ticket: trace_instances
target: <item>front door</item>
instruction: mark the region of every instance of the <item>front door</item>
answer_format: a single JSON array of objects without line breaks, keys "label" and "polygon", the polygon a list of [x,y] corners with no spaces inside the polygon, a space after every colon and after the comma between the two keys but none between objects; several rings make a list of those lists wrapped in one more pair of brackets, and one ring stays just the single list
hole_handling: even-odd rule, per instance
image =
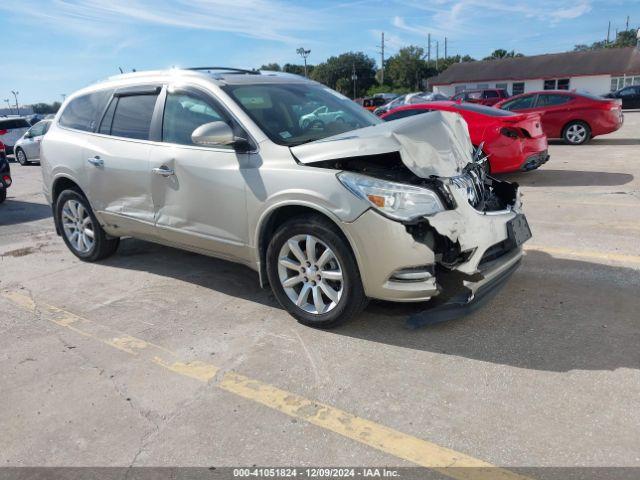
[{"label": "front door", "polygon": [[175,244],[188,246],[231,259],[245,259],[248,240],[244,169],[250,168],[255,156],[249,153],[239,153],[231,146],[217,146],[205,147],[194,144],[191,139],[192,132],[203,124],[219,121],[232,124],[232,120],[221,105],[208,94],[194,89],[175,89],[171,87],[167,89],[162,125],[162,143],[153,145],[150,152],[151,186],[157,232],[164,240]]},{"label": "front door", "polygon": [[151,124],[159,89],[145,88],[137,92],[131,89],[115,93],[103,118],[96,135],[87,135],[83,155],[88,184],[87,194],[91,203],[98,216],[113,230],[126,234],[154,234],[154,213],[150,190],[150,172],[149,161]]}]

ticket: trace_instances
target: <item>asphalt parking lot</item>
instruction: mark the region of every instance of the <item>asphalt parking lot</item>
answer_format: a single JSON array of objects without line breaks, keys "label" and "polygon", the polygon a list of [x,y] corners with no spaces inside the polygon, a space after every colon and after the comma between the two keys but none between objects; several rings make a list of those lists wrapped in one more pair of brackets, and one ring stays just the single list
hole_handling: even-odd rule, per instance
[{"label": "asphalt parking lot", "polygon": [[452,477],[458,475],[439,467],[496,465],[517,472],[520,467],[640,466],[640,112],[627,113],[623,129],[580,147],[551,144],[551,160],[538,171],[507,176],[523,185],[526,211],[533,233],[523,265],[499,295],[481,310],[465,318],[415,330],[405,327],[406,316],[417,308],[373,301],[357,320],[333,331],[320,331],[298,325],[257,282],[257,275],[245,267],[132,239],[122,241],[118,254],[99,264],[85,264],[76,259],[55,234],[50,212],[41,193],[40,167],[12,165],[14,185],[0,211],[0,458],[3,466],[340,466],[427,466]]}]

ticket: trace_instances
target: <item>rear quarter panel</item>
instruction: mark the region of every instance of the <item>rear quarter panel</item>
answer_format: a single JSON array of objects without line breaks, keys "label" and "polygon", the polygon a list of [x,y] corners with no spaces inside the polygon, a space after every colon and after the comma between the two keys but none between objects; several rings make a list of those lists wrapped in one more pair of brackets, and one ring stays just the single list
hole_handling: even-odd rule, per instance
[{"label": "rear quarter panel", "polygon": [[50,205],[52,201],[52,187],[56,180],[65,177],[75,182],[82,190],[86,192],[86,174],[82,154],[84,142],[84,133],[60,127],[53,123],[50,129],[41,142],[41,151],[40,155],[43,180],[43,191]]}]

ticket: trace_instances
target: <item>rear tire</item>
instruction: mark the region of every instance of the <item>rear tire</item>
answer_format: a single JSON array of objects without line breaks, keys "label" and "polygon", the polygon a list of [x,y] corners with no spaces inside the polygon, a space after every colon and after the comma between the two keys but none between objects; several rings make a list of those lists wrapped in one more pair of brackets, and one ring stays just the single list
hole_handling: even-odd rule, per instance
[{"label": "rear tire", "polygon": [[111,238],[107,236],[96,218],[86,197],[77,190],[69,189],[62,192],[57,199],[55,209],[55,220],[62,237],[65,243],[71,252],[83,261],[94,262],[105,258],[111,255],[116,251],[119,244],[119,238]]},{"label": "rear tire", "polygon": [[0,188],[0,203],[2,203],[6,200],[7,194],[7,189],[5,188]]},{"label": "rear tire", "polygon": [[318,215],[306,214],[291,219],[283,224],[277,229],[268,246],[266,258],[267,275],[273,291],[280,304],[295,318],[304,325],[319,328],[332,328],[348,321],[362,311],[366,305],[367,301],[353,253],[337,227],[328,220]]},{"label": "rear tire", "polygon": [[22,166],[25,166],[29,164],[29,162],[26,156],[26,155],[22,149],[18,149],[16,152],[16,159],[18,163]]},{"label": "rear tire", "polygon": [[589,126],[585,122],[579,121],[574,121],[566,125],[563,131],[563,139],[566,144],[573,145],[580,145],[585,143],[589,141],[591,137],[591,131]]}]

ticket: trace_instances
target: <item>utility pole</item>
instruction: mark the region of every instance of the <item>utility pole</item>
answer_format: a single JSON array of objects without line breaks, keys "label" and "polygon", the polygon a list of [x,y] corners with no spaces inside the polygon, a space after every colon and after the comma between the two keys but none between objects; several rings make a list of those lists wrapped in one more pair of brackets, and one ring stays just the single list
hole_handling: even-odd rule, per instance
[{"label": "utility pole", "polygon": [[60,95],[62,98],[62,102],[64,102],[66,98],[66,94],[64,93],[60,94]]},{"label": "utility pole", "polygon": [[381,77],[380,84],[383,85],[384,83],[384,71],[385,67],[384,63],[385,59],[384,54],[385,49],[385,45],[384,32],[381,32],[381,43],[380,47],[381,61]]},{"label": "utility pole", "polygon": [[308,77],[307,66],[307,58],[312,50],[305,50],[302,46],[295,51],[303,58],[304,62],[304,69],[305,77]]},{"label": "utility pole", "polygon": [[18,101],[18,96],[19,92],[17,91],[15,91],[11,90],[12,94],[14,95],[16,108],[17,113],[18,117],[20,115],[20,111]]},{"label": "utility pole", "polygon": [[429,64],[431,60],[431,35],[432,34],[428,33],[428,37],[427,54],[427,58]]},{"label": "utility pole", "polygon": [[439,41],[436,41],[436,61],[435,65],[437,71],[438,70],[439,52]]},{"label": "utility pole", "polygon": [[626,29],[628,32],[629,28],[629,22],[630,18],[628,15],[626,18]]},{"label": "utility pole", "polygon": [[351,78],[353,81],[353,98],[354,100],[358,97],[356,95],[357,93],[356,83],[358,78],[357,76],[355,67],[355,63],[354,62],[352,69],[352,74]]},{"label": "utility pole", "polygon": [[610,40],[610,31],[611,23],[609,20],[608,25],[606,41],[606,44],[609,44]]},{"label": "utility pole", "polygon": [[444,52],[444,59],[446,59],[448,58],[447,47],[447,37],[445,37]]}]

